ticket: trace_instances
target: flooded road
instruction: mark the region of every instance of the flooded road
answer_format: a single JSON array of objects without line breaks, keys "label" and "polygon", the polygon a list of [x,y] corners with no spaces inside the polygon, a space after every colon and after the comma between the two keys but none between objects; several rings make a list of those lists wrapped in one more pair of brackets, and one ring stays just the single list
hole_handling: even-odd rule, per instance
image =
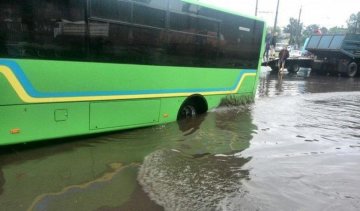
[{"label": "flooded road", "polygon": [[52,142],[42,142],[20,146],[0,147],[0,210],[172,210],[348,210],[360,210],[360,78],[351,79],[334,77],[314,76],[307,78],[285,75],[282,79],[265,72],[261,75],[256,102],[251,105],[232,108],[219,108],[191,121],[120,132],[93,137]]}]

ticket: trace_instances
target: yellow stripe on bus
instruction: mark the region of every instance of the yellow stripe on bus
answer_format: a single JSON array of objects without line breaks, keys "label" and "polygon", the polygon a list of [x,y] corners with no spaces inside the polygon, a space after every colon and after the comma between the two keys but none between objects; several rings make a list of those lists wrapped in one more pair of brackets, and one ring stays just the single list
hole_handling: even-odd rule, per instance
[{"label": "yellow stripe on bus", "polygon": [[67,102],[90,101],[95,101],[112,100],[129,99],[152,98],[177,97],[185,97],[189,96],[193,94],[200,94],[205,96],[208,95],[220,95],[233,94],[237,93],[240,89],[243,82],[247,77],[255,77],[257,73],[244,73],[241,78],[238,84],[234,90],[226,91],[213,91],[209,92],[189,93],[178,93],[156,94],[150,94],[128,95],[124,95],[102,96],[95,96],[73,97],[56,97],[36,98],[29,96],[29,95],[9,67],[0,64],[0,73],[4,75],[11,85],[21,100],[27,103],[40,103],[63,102]]}]

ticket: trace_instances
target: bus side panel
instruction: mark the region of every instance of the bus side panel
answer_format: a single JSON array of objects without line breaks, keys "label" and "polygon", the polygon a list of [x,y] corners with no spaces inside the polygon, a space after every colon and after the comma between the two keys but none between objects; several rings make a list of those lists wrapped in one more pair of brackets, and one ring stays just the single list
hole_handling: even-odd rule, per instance
[{"label": "bus side panel", "polygon": [[241,82],[241,86],[238,92],[238,94],[252,92],[253,92],[255,88],[256,91],[256,87],[254,88],[256,80],[256,76],[248,76],[250,77],[245,77],[243,81]]},{"label": "bus side panel", "polygon": [[162,98],[161,101],[161,106],[159,120],[160,123],[167,123],[172,122],[177,120],[178,110],[179,112],[180,107],[182,104],[186,99],[186,97],[175,97],[173,98]]},{"label": "bus side panel", "polygon": [[67,103],[45,104],[14,105],[8,106],[0,106],[0,145],[11,144],[31,141],[34,140],[39,140],[85,134],[89,132],[89,103],[85,102],[80,103]]},{"label": "bus side panel", "polygon": [[0,99],[0,105],[11,104],[21,104],[23,103],[20,99],[15,91],[3,74],[0,73],[0,92],[1,90]]},{"label": "bus side panel", "polygon": [[145,100],[134,100],[103,102],[95,102],[90,104],[90,130],[94,130],[110,128],[117,128],[133,126],[142,125],[150,125],[158,123],[159,121],[160,99],[147,99]]}]

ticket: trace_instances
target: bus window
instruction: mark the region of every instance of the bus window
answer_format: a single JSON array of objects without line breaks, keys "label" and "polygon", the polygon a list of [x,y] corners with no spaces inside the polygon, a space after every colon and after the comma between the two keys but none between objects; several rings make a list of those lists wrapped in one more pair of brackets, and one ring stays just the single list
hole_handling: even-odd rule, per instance
[{"label": "bus window", "polygon": [[191,33],[196,33],[197,31],[197,17],[190,16],[185,14],[171,12],[170,15],[170,29]]},{"label": "bus window", "polygon": [[90,17],[95,17],[119,21],[123,21],[127,22],[131,20],[131,3],[127,1],[117,0],[91,0],[90,3]]},{"label": "bus window", "polygon": [[204,34],[204,35],[217,37],[218,36],[220,23],[216,20],[214,20],[203,18],[199,18],[198,20],[198,24],[197,26],[199,35],[200,34]]},{"label": "bus window", "polygon": [[169,24],[170,28],[168,49],[169,59],[174,65],[187,66],[195,66],[204,67],[216,65],[218,49],[218,43],[219,35],[218,37],[220,23],[218,20],[198,15],[199,11],[201,7],[179,1],[172,0],[170,3],[170,17]]},{"label": "bus window", "polygon": [[130,42],[128,52],[129,61],[133,63],[143,64],[162,65],[164,64],[166,58],[164,49],[167,43],[167,33],[165,29],[166,28],[167,0],[149,1],[151,0],[133,0],[133,22],[134,24],[131,29]]},{"label": "bus window", "polygon": [[206,67],[212,65],[216,65],[217,47],[217,41],[216,37],[206,36],[198,34],[192,34],[175,31],[171,31],[169,34],[169,42],[167,50],[169,61],[171,61],[171,65],[186,66],[191,66]]},{"label": "bus window", "polygon": [[90,50],[89,55],[90,59],[94,61],[109,62],[123,62],[127,60],[127,53],[128,39],[130,28],[129,26],[96,21],[90,21],[89,24],[90,44],[89,42]]},{"label": "bus window", "polygon": [[140,3],[149,7],[151,7],[159,9],[166,10],[168,6],[168,0],[132,0],[133,2]]},{"label": "bus window", "polygon": [[133,9],[134,23],[136,24],[140,24],[148,26],[163,28],[165,28],[166,13],[166,9],[153,8],[148,6],[142,5],[134,4]]},{"label": "bus window", "polygon": [[224,13],[208,8],[202,7],[199,11],[199,15],[206,17],[210,19],[218,20],[219,26],[219,35],[218,33],[219,44],[218,65],[224,67],[249,68],[257,68],[258,59],[260,52],[259,46],[261,46],[262,32],[263,23],[253,20],[249,18],[243,17],[233,14],[228,14]]},{"label": "bus window", "polygon": [[165,46],[167,40],[166,39],[165,30],[160,29],[156,29],[144,27],[132,27],[131,43],[130,43],[128,51],[130,59],[132,63],[145,64],[151,64],[156,65],[163,64],[164,54],[165,53],[163,49]]},{"label": "bus window", "polygon": [[180,0],[170,0],[169,5],[169,6],[170,11],[185,13],[189,13],[196,14],[198,13],[200,7],[196,5],[184,2],[183,2]]},{"label": "bus window", "polygon": [[7,57],[30,58],[59,59],[69,59],[73,60],[80,59],[85,57],[85,36],[84,5],[82,0],[77,0],[62,2],[55,0],[42,1],[28,0],[11,0],[1,5],[0,12],[5,10],[9,17],[0,20],[0,25],[6,25],[6,30],[2,34],[4,40],[2,45],[5,45],[5,53]]}]

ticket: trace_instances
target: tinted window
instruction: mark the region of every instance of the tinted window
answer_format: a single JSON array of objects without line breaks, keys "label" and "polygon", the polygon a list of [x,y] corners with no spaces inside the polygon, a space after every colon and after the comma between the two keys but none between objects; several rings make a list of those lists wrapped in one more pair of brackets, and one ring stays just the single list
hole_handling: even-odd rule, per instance
[{"label": "tinted window", "polygon": [[164,50],[167,39],[165,30],[117,24],[91,21],[90,24],[90,59],[94,61],[127,63],[144,64],[156,64],[160,65],[163,64],[165,57]]},{"label": "tinted window", "polygon": [[218,20],[215,20],[203,18],[199,18],[198,21],[197,30],[198,28],[198,33],[207,35],[212,36],[218,36],[220,23]]},{"label": "tinted window", "polygon": [[185,13],[192,14],[197,14],[199,10],[200,7],[196,5],[184,2],[180,0],[169,0],[169,7],[170,11]]},{"label": "tinted window", "polygon": [[82,0],[63,1],[53,0],[42,1],[34,0],[13,0],[9,1],[3,0],[0,4],[0,13],[6,14],[0,18],[0,28],[1,32],[3,53],[10,57],[44,58],[45,59],[53,58],[58,59],[79,59],[85,56],[85,44],[86,40],[85,35],[86,28],[84,18],[85,17],[84,4]]},{"label": "tinted window", "polygon": [[[162,2],[167,2],[166,0],[160,1],[155,1],[140,0],[136,1],[129,1],[125,3],[128,5],[124,13],[132,16],[127,23],[113,21],[109,18],[103,19],[95,16],[95,21],[91,21],[89,26],[90,30],[90,38],[91,60],[116,62],[125,63],[148,64],[157,64],[161,65],[164,59],[164,48],[167,42],[166,31],[164,30],[166,21],[166,12],[167,4],[159,4]],[[105,9],[104,13],[107,14],[106,10],[112,11],[111,6],[116,5],[116,1],[112,1],[108,9]]]},{"label": "tinted window", "polygon": [[[256,68],[257,66],[260,50],[262,38],[262,33],[264,24],[258,21],[236,15],[223,13],[212,9],[202,7],[199,11],[199,15],[206,17],[213,21],[209,23],[219,23],[219,31],[218,35],[219,39],[219,49],[218,62],[220,66],[242,68]],[[209,24],[208,26],[213,26]]]},{"label": "tinted window", "polygon": [[164,28],[165,26],[166,14],[166,10],[162,9],[153,8],[148,6],[134,4],[133,14],[134,16],[134,23],[150,26]]},{"label": "tinted window", "polygon": [[140,3],[147,6],[155,8],[160,9],[166,10],[168,6],[168,0],[132,0],[133,2]]},{"label": "tinted window", "polygon": [[90,7],[90,17],[97,17],[107,19],[122,21],[130,21],[131,19],[131,3],[127,1],[115,0],[91,0]]},{"label": "tinted window", "polygon": [[177,13],[171,13],[170,16],[170,29],[182,31],[187,32],[197,33],[197,17],[190,16],[185,14]]},{"label": "tinted window", "polygon": [[202,15],[204,14],[203,10],[210,11],[213,13],[216,11],[210,10],[199,6],[177,0],[170,0],[170,17],[169,23],[170,29],[180,31],[192,33],[205,35],[212,36],[218,36],[219,28],[221,21],[220,19],[217,19],[212,16]]},{"label": "tinted window", "polygon": [[89,25],[90,37],[90,41],[89,45],[90,47],[90,51],[89,56],[91,60],[100,61],[116,61],[123,62],[127,60],[127,54],[128,40],[130,28],[129,26],[114,24],[103,22],[90,21]]},{"label": "tinted window", "polygon": [[[0,5],[0,54],[9,57],[51,59],[74,60],[89,60],[103,62],[110,62],[165,65],[234,68],[257,68],[260,52],[262,32],[265,23],[247,18],[191,4],[178,0],[111,0],[69,0],[65,1],[55,0],[1,0]],[[87,14],[90,19],[84,19]],[[89,8],[89,11],[85,12],[85,8]]]},{"label": "tinted window", "polygon": [[164,50],[166,43],[167,39],[166,38],[166,34],[165,30],[157,29],[153,29],[138,27],[132,27],[131,43],[129,47],[129,52],[130,62],[132,63],[147,64],[151,64],[164,65],[165,54]]},{"label": "tinted window", "polygon": [[169,32],[169,42],[167,50],[168,57],[168,61],[173,65],[186,66],[195,66],[204,67],[217,66],[216,58],[218,51],[218,43],[216,38],[212,37],[205,36],[193,34],[184,33],[180,32]]}]

